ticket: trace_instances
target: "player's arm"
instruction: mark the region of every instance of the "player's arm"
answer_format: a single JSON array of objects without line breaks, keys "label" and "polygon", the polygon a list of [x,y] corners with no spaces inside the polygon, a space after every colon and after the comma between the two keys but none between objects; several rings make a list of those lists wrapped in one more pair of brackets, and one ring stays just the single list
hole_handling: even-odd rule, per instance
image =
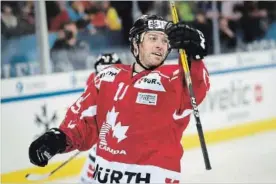
[{"label": "player's arm", "polygon": [[95,73],[91,73],[86,81],[86,86],[87,88],[89,84],[93,81],[94,81]]},{"label": "player's arm", "polygon": [[[210,86],[209,81],[209,75],[207,70],[202,60],[207,54],[207,50],[205,38],[202,32],[198,30],[193,28],[182,22],[175,24],[171,22],[166,26],[166,33],[168,37],[171,47],[175,49],[185,49],[186,53],[188,57],[188,62],[190,70],[191,77],[196,100],[199,105],[206,95],[206,93],[209,89]],[[183,74],[183,69],[181,69],[182,71],[181,73]],[[184,81],[184,75],[182,75]],[[188,87],[185,84],[184,87]],[[180,64],[181,66],[181,61]]]},{"label": "player's arm", "polygon": [[64,119],[59,128],[63,132],[66,134],[66,148],[63,152],[68,152],[77,149],[81,151],[87,150],[94,144],[95,144],[98,137],[98,128],[96,122],[96,117],[97,107],[96,103],[97,95],[97,90],[92,81],[87,87],[85,91],[81,96],[68,110]]},{"label": "player's arm", "polygon": [[[210,85],[209,78],[209,74],[207,69],[205,66],[203,61],[201,60],[199,61],[191,62],[191,66],[190,73],[192,81],[192,85],[193,89],[197,104],[200,104],[206,96],[207,92],[209,91]],[[187,87],[184,81],[184,88],[188,88]],[[188,94],[188,90],[186,90],[187,92]],[[184,77],[183,80],[185,80]]]},{"label": "player's arm", "polygon": [[96,107],[97,90],[92,82],[86,89],[86,90],[76,102],[68,109],[65,117],[59,128],[55,128],[51,129],[32,142],[29,148],[29,156],[31,163],[42,167],[48,164],[48,160],[50,160],[53,156],[57,154],[71,151],[77,149],[82,151],[88,149],[95,143],[98,138],[98,130],[96,122],[96,113],[97,105]]}]

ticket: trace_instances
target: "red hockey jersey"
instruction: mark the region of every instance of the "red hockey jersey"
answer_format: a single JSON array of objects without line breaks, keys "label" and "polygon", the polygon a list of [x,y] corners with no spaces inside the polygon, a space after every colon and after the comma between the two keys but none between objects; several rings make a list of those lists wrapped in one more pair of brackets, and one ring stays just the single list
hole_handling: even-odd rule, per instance
[{"label": "red hockey jersey", "polygon": [[[144,71],[132,76],[132,66],[124,65],[114,65],[99,72],[90,83],[79,99],[70,107],[60,128],[67,136],[68,147],[66,151],[70,151],[75,149],[82,150],[88,150],[93,144],[97,143],[96,169],[94,178],[98,182],[111,183],[115,182],[126,183],[166,183],[179,182],[180,178],[180,161],[183,154],[183,149],[180,142],[183,132],[187,126],[192,112],[188,90],[184,83],[182,68],[178,65],[164,65],[152,71]],[[209,82],[208,73],[202,61],[197,62],[192,62],[191,71],[192,82],[194,91],[198,104],[202,102],[209,88]]]}]

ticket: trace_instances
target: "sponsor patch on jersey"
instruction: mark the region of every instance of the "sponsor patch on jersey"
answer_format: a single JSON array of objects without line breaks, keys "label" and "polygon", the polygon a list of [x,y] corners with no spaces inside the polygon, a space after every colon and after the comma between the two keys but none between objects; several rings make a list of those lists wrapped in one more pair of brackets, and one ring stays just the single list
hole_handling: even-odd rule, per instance
[{"label": "sponsor patch on jersey", "polygon": [[143,77],[136,81],[136,83],[134,85],[135,88],[143,89],[147,89],[155,91],[161,91],[165,92],[164,86],[162,85],[161,81],[161,77],[159,73],[151,73]]},{"label": "sponsor patch on jersey", "polygon": [[113,82],[116,76],[121,70],[121,69],[114,67],[110,67],[108,68],[107,68],[101,71],[96,75],[94,80],[95,84],[96,87],[99,88],[102,81],[111,82]]},{"label": "sponsor patch on jersey", "polygon": [[136,103],[140,104],[149,105],[156,105],[157,103],[157,94],[148,93],[144,93],[138,92],[137,99],[136,98]]}]

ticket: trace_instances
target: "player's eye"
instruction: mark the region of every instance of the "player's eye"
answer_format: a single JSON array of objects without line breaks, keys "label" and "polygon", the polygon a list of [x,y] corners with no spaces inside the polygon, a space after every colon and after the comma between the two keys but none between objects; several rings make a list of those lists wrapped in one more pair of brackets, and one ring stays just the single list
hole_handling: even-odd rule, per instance
[{"label": "player's eye", "polygon": [[163,38],[162,41],[162,43],[166,44],[170,43],[169,42],[168,38]]},{"label": "player's eye", "polygon": [[149,40],[154,41],[156,41],[158,39],[157,36],[151,35],[149,36]]}]

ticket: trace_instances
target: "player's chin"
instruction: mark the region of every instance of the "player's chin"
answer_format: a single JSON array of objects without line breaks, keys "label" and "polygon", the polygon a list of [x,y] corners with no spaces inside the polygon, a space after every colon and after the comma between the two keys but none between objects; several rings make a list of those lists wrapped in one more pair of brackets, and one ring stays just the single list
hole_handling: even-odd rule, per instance
[{"label": "player's chin", "polygon": [[162,62],[164,58],[162,57],[155,56],[151,58],[151,60],[150,64],[152,67],[157,66],[159,66]]}]

